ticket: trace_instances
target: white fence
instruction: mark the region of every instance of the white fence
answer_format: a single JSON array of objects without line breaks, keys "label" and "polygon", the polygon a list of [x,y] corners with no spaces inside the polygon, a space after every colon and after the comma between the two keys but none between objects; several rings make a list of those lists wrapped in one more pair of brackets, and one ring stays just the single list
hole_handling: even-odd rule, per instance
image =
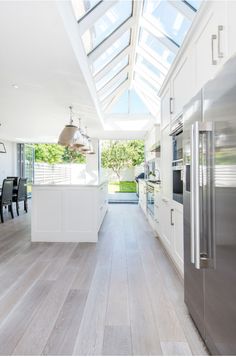
[{"label": "white fence", "polygon": [[35,163],[34,168],[34,184],[68,184],[85,183],[85,164],[60,164],[52,165],[44,163]]},{"label": "white fence", "polygon": [[[144,165],[141,165],[137,166],[129,168],[125,168],[121,170],[120,175],[120,180],[123,181],[134,181],[135,177],[139,175],[140,173],[144,172]],[[118,179],[117,175],[110,169],[108,169],[102,168],[102,177],[110,181],[117,181]]]}]

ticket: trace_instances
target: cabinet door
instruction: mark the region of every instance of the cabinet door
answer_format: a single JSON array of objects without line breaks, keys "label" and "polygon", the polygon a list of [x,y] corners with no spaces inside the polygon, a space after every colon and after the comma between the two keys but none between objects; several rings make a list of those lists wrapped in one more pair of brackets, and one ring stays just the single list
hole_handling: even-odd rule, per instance
[{"label": "cabinet door", "polygon": [[155,229],[159,236],[161,235],[161,228],[160,224],[161,219],[160,216],[161,212],[160,207],[160,202],[161,198],[160,196],[160,192],[155,192],[154,199],[154,219]]},{"label": "cabinet door", "polygon": [[170,86],[168,86],[166,90],[161,99],[161,127],[162,129],[168,125],[170,124],[171,112],[171,93]]},{"label": "cabinet door", "polygon": [[170,202],[164,198],[162,198],[160,204],[160,211],[159,215],[160,219],[160,226],[161,232],[160,237],[163,243],[167,249],[170,254],[172,255],[172,236],[170,216]]},{"label": "cabinet door", "polygon": [[232,1],[227,1],[227,20],[228,40],[228,45],[229,57],[235,54],[236,52],[236,40],[235,42],[236,36],[236,20],[235,22],[236,16],[236,1],[234,1],[230,0]]},{"label": "cabinet door", "polygon": [[172,78],[173,105],[173,118],[174,118],[183,111],[183,107],[190,99],[194,95],[195,85],[195,70],[194,51],[192,48],[189,53],[184,59],[180,65],[177,69]]},{"label": "cabinet door", "polygon": [[172,238],[173,244],[173,252],[174,258],[182,273],[183,273],[183,269],[184,265],[183,260],[183,212],[177,209],[173,208],[172,207],[171,218],[172,228],[173,240]]},{"label": "cabinet door", "polygon": [[197,91],[209,80],[214,77],[215,73],[216,73],[227,58],[227,54],[226,15],[226,11],[227,9],[225,1],[212,1],[207,17],[203,24],[195,41],[196,70],[196,79]]},{"label": "cabinet door", "polygon": [[161,168],[160,172],[161,178],[161,186],[162,196],[170,200],[172,197],[172,169],[171,165],[172,159],[172,139],[169,134],[169,127],[168,125],[161,133]]}]

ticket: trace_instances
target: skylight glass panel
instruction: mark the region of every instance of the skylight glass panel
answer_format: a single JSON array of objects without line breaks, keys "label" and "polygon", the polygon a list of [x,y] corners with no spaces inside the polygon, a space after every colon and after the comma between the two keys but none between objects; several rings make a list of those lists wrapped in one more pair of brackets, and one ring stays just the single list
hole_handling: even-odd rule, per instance
[{"label": "skylight glass panel", "polygon": [[116,65],[105,75],[98,81],[96,83],[96,88],[98,91],[103,87],[116,75],[128,65],[128,55]]},{"label": "skylight glass panel", "polygon": [[72,0],[72,4],[77,21],[81,19],[84,16],[91,10],[99,3],[103,1],[101,0]]},{"label": "skylight glass panel", "polygon": [[161,82],[163,82],[164,78],[164,76],[159,69],[147,60],[140,55],[137,55],[136,61],[137,65],[140,65],[145,67],[157,77],[160,81]]},{"label": "skylight glass panel", "polygon": [[179,45],[181,45],[186,34],[192,22],[188,19],[173,6],[168,1],[164,0],[156,1],[158,0],[146,0],[144,8],[144,16],[148,19],[153,20],[160,30],[175,42]]},{"label": "skylight glass panel", "polygon": [[130,30],[129,30],[126,32],[117,40],[101,55],[94,61],[92,65],[92,69],[95,75],[97,73],[103,68],[111,61],[123,50],[130,45]]},{"label": "skylight glass panel", "polygon": [[142,29],[140,35],[140,45],[144,44],[146,45],[160,57],[164,62],[169,64],[170,65],[171,65],[175,57],[174,53],[172,52],[158,40],[158,38],[154,36],[146,30]]},{"label": "skylight glass panel", "polygon": [[146,85],[154,92],[158,92],[159,88],[160,90],[160,85],[156,84],[158,85],[155,86],[151,83],[145,78],[145,75],[142,75],[136,72],[135,71],[134,78],[137,79],[139,81],[141,81],[145,83],[145,85]]},{"label": "skylight glass panel", "polygon": [[150,113],[148,109],[134,89],[130,89],[132,90],[126,90],[120,98],[109,111],[113,114],[148,114]]},{"label": "skylight glass panel", "polygon": [[109,36],[113,32],[129,18],[132,14],[132,0],[121,0],[113,6],[88,29],[82,36],[83,43],[87,54],[89,53]]},{"label": "skylight glass panel", "polygon": [[126,90],[123,94],[110,110],[111,113],[114,114],[128,114],[129,104],[129,99],[128,90]]},{"label": "skylight glass panel", "polygon": [[125,73],[124,74],[120,76],[114,84],[110,86],[104,94],[100,95],[100,100],[102,101],[110,95],[124,82],[128,79],[128,75],[129,74]]}]

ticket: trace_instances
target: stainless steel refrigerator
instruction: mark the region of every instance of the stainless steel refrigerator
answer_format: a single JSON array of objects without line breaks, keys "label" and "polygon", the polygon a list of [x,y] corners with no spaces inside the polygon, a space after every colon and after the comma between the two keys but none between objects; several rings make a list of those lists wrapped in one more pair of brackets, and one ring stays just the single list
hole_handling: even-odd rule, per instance
[{"label": "stainless steel refrigerator", "polygon": [[184,122],[183,137],[184,159],[184,260],[185,301],[199,331],[211,353],[219,355],[236,355],[236,349],[236,57],[232,57],[225,65],[218,75],[204,86],[200,92],[185,106],[183,117]]}]

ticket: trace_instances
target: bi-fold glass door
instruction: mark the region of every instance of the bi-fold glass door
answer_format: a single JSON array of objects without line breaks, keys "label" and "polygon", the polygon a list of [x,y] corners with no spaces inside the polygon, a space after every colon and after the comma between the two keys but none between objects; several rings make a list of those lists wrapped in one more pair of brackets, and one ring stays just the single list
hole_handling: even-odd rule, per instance
[{"label": "bi-fold glass door", "polygon": [[17,146],[17,174],[19,177],[23,177],[27,178],[28,194],[31,197],[32,185],[34,181],[34,156],[35,158],[34,146],[30,144],[26,144],[18,143]]}]

